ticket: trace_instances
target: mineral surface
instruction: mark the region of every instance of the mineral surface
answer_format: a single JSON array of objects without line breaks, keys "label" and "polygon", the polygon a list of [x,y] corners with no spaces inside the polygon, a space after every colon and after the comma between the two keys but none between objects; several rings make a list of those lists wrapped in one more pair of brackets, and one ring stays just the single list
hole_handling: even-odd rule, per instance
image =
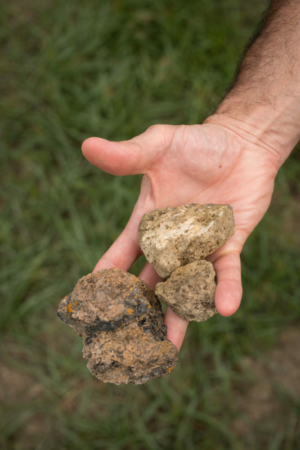
[{"label": "mineral surface", "polygon": [[216,287],[215,280],[215,272],[212,264],[205,260],[200,260],[176,269],[165,283],[157,283],[155,292],[158,298],[165,303],[170,306],[172,310],[182,317],[190,321],[196,321],[201,322],[207,320],[217,312],[215,306],[215,291]]},{"label": "mineral surface", "polygon": [[117,384],[126,383],[142,384],[155,377],[164,377],[172,372],[177,362],[177,349],[166,337],[166,327],[163,323],[163,315],[160,304],[151,288],[145,283],[133,275],[115,268],[108,270],[104,269],[81,278],[77,283],[72,293],[64,298],[59,305],[58,316],[73,328],[78,335],[82,336],[83,342],[83,355],[88,361],[87,367],[96,377],[103,381]]},{"label": "mineral surface", "polygon": [[204,258],[215,251],[221,246],[233,235],[235,230],[233,213],[230,205],[206,204],[208,205],[190,204],[174,208],[169,207],[156,210],[145,214],[142,218],[139,227],[139,244],[144,253],[146,258],[154,267],[158,274],[162,277],[168,277],[176,268]]}]

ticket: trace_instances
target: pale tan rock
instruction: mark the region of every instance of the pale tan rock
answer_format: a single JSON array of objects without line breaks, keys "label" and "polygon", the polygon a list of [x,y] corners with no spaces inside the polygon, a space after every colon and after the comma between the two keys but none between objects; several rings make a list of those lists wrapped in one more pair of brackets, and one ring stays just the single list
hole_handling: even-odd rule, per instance
[{"label": "pale tan rock", "polygon": [[145,283],[133,275],[115,268],[108,270],[104,269],[81,278],[77,283],[72,293],[64,298],[59,305],[58,316],[75,330],[83,338],[83,356],[88,359],[87,367],[96,377],[103,381],[117,384],[126,383],[142,384],[153,378],[166,376],[172,372],[176,365],[178,350],[166,337],[166,327],[163,322],[163,315],[160,304],[151,288]]},{"label": "pale tan rock", "polygon": [[139,244],[144,253],[147,260],[152,264],[159,275],[164,278],[169,276],[176,268],[204,258],[219,248],[233,235],[235,230],[233,213],[230,205],[224,205],[210,204],[206,205],[194,204],[190,204],[174,208],[169,207],[156,210],[146,214],[142,218],[139,227]]},{"label": "pale tan rock", "polygon": [[215,307],[215,292],[216,288],[215,279],[215,272],[212,264],[205,260],[200,260],[176,269],[165,283],[157,283],[155,292],[159,300],[167,304],[176,313],[180,316],[190,321],[194,321],[201,322],[206,320],[213,316],[217,311]]}]

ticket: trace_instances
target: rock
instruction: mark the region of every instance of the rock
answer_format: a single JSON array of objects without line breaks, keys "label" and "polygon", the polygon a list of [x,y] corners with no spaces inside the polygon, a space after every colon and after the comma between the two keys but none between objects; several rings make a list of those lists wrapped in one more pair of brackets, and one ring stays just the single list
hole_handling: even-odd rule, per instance
[{"label": "rock", "polygon": [[77,283],[72,293],[64,298],[59,305],[58,316],[75,330],[83,338],[83,355],[88,361],[87,368],[98,378],[103,381],[117,384],[126,383],[142,384],[153,378],[166,376],[172,372],[177,362],[177,349],[166,337],[166,327],[163,323],[163,315],[160,304],[151,288],[145,283],[133,275],[115,268],[108,270],[104,269],[81,278]]},{"label": "rock", "polygon": [[155,292],[158,298],[169,306],[176,313],[180,316],[190,321],[194,321],[201,322],[206,320],[213,316],[217,311],[215,307],[215,292],[216,288],[215,279],[215,272],[212,264],[205,260],[201,260],[186,265],[175,270],[166,282],[157,284]]},{"label": "rock", "polygon": [[177,267],[183,266],[197,260],[203,259],[221,246],[233,235],[235,230],[233,212],[230,205],[224,205],[210,204],[206,205],[194,204],[190,204],[174,208],[169,207],[160,209],[145,214],[142,218],[139,227],[139,244],[144,253],[147,260],[152,264],[159,275],[164,278],[169,276]]}]

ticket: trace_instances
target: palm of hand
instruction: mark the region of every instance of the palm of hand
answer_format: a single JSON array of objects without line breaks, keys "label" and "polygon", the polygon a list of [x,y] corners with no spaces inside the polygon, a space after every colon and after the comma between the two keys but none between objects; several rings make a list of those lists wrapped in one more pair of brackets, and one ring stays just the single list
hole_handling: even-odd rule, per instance
[{"label": "palm of hand", "polygon": [[[222,126],[207,124],[190,126],[154,126],[141,135],[129,141],[116,143],[90,137],[83,145],[83,152],[87,159],[95,165],[108,172],[117,175],[144,173],[140,195],[131,217],[124,231],[97,264],[95,270],[113,267],[127,270],[142,253],[138,244],[138,225],[143,214],[154,209],[191,203],[211,203],[230,204],[233,208],[236,226],[236,233],[226,244],[208,258],[213,262],[217,274],[216,307],[221,314],[227,316],[233,314],[238,308],[242,296],[240,255],[244,242],[267,210],[271,199],[276,171],[276,163],[272,154],[259,146],[249,142]],[[187,321],[179,317],[168,308],[165,315],[165,322],[168,328],[168,338],[180,349],[187,325]],[[160,279],[151,265],[147,263],[139,277],[153,287]]]}]

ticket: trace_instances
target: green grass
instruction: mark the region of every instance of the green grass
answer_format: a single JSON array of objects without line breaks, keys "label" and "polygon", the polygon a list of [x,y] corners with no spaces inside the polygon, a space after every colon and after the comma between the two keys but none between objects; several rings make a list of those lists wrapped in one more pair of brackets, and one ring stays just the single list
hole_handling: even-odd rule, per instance
[{"label": "green grass", "polygon": [[[298,327],[300,322],[300,233],[300,156],[297,150],[280,171],[271,208],[248,241],[243,252],[243,303],[238,313],[232,318],[215,317],[206,323],[190,325],[176,371],[167,379],[152,381],[142,386],[121,386],[105,385],[91,376],[82,360],[80,339],[56,317],[56,308],[61,298],[71,291],[78,278],[91,271],[99,258],[121,232],[129,217],[139,191],[140,177],[113,177],[92,167],[82,156],[80,146],[84,138],[95,135],[114,140],[130,138],[156,123],[199,123],[212,111],[232,78],[240,53],[258,22],[264,6],[261,1],[244,2],[240,0],[188,0],[179,3],[169,0],[51,1],[1,2],[0,9],[1,75],[0,146],[1,180],[0,203],[1,310],[0,315],[0,447],[4,450],[51,449],[90,450],[162,450],[293,449],[300,447],[299,396],[290,392],[286,383],[280,384],[272,372],[259,374],[247,369],[246,360],[272,362],[272,349],[279,348],[278,336]],[[262,398],[249,394],[263,383],[272,387],[272,395]],[[139,260],[132,269],[137,275],[143,263]],[[253,415],[247,406],[253,403],[258,413]],[[262,412],[262,407],[270,403],[270,411]]]}]

